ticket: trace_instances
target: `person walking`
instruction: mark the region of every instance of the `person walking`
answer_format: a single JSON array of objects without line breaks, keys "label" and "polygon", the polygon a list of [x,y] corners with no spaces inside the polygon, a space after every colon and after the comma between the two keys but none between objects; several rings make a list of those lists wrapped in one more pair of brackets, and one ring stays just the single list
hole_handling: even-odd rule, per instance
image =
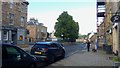
[{"label": "person walking", "polygon": [[87,40],[87,50],[89,53],[90,49],[90,42],[91,41]]}]

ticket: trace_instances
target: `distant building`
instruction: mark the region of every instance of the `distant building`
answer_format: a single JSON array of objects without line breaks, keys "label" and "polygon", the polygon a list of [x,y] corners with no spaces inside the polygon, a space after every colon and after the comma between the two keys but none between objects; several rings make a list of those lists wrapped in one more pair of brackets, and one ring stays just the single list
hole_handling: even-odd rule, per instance
[{"label": "distant building", "polygon": [[31,42],[31,44],[36,42],[37,41],[45,41],[47,38],[47,27],[44,26],[43,23],[39,23],[38,20],[37,20],[33,18],[31,18],[27,23],[27,29],[29,32],[28,36],[27,37],[30,44]]},{"label": "distant building", "polygon": [[27,39],[26,38],[27,32],[26,34],[26,30],[25,26],[26,28],[27,16],[27,9],[29,4],[26,0],[22,0],[17,2],[12,1],[14,0],[9,0],[9,2],[0,2],[1,7],[0,8],[2,11],[3,12],[0,12],[1,15],[0,16],[1,19],[0,20],[1,21],[0,24],[2,23],[2,27],[1,25],[2,28],[0,28],[1,29],[0,32],[1,37],[0,41],[1,39],[3,43],[10,43],[19,45],[23,45],[27,44],[26,41]]}]

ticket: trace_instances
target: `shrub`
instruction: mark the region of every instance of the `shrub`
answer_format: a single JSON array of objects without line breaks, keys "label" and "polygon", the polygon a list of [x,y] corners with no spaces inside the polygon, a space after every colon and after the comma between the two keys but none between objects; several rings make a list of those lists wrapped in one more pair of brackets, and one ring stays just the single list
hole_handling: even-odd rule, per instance
[{"label": "shrub", "polygon": [[120,57],[115,57],[114,56],[113,61],[120,62]]}]

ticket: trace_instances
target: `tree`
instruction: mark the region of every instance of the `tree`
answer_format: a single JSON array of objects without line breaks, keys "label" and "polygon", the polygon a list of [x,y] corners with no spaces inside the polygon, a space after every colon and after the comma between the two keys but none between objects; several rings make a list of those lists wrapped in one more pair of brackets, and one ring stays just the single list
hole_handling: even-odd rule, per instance
[{"label": "tree", "polygon": [[84,39],[89,36],[87,35],[85,35],[79,34],[79,39],[85,38]]},{"label": "tree", "polygon": [[54,28],[55,30],[55,35],[56,37],[60,37],[64,39],[64,40],[67,39],[72,40],[70,41],[75,41],[75,38],[76,40],[79,36],[78,37],[79,31],[79,27],[78,22],[76,22],[74,21],[72,16],[70,15],[65,11],[60,15],[59,16],[56,23],[55,24]]}]

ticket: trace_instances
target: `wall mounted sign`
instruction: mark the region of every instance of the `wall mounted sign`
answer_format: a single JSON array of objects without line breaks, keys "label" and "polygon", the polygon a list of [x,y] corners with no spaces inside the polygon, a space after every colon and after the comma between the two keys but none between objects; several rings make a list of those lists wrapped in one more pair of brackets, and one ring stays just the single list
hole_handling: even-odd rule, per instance
[{"label": "wall mounted sign", "polygon": [[116,23],[120,22],[120,15],[115,15],[111,17],[111,21],[114,23]]}]

